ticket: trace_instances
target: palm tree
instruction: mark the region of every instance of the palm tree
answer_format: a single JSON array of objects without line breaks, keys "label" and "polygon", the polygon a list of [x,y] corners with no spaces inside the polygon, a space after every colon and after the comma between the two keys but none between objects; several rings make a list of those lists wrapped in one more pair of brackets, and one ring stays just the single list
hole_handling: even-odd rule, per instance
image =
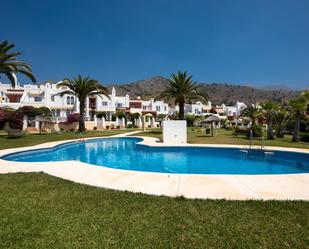
[{"label": "palm tree", "polygon": [[267,139],[274,139],[273,128],[273,120],[275,113],[275,112],[278,107],[278,105],[277,104],[272,102],[273,101],[268,101],[261,105],[263,110],[262,109],[262,113],[266,120],[267,124]]},{"label": "palm tree", "polygon": [[208,95],[199,91],[200,87],[197,82],[192,82],[192,76],[188,76],[186,72],[177,71],[179,72],[176,74],[172,74],[167,86],[160,95],[155,98],[158,99],[163,99],[169,100],[173,99],[175,103],[179,105],[179,114],[178,118],[182,120],[184,119],[184,109],[185,103],[195,100],[208,101],[209,99]]},{"label": "palm tree", "polygon": [[260,108],[254,105],[252,105],[246,108],[241,111],[241,116],[248,117],[251,121],[251,128],[255,127],[258,119],[262,114]]},{"label": "palm tree", "polygon": [[20,73],[31,79],[35,84],[36,80],[32,73],[32,71],[29,64],[26,63],[21,61],[16,60],[16,57],[22,54],[21,52],[10,52],[11,49],[15,47],[15,45],[13,44],[8,44],[8,41],[7,41],[0,43],[0,74],[3,74],[7,76],[7,77],[10,81],[13,88],[15,88],[17,81],[15,74]]},{"label": "palm tree", "polygon": [[304,93],[303,91],[301,95],[306,99],[308,103],[307,104],[307,114],[309,114],[309,89],[305,90]]},{"label": "palm tree", "polygon": [[273,119],[276,132],[276,137],[279,138],[283,138],[284,136],[284,130],[287,124],[291,118],[288,111],[282,108],[278,108],[274,113]]},{"label": "palm tree", "polygon": [[84,120],[85,106],[86,98],[89,96],[93,96],[97,95],[100,96],[100,94],[104,95],[109,98],[109,94],[108,89],[100,84],[95,80],[91,79],[88,77],[82,77],[80,74],[77,78],[73,79],[65,79],[60,83],[56,86],[59,88],[60,87],[66,87],[69,89],[63,91],[58,94],[62,96],[66,94],[71,95],[75,95],[79,100],[80,113],[79,118],[79,126],[78,131],[80,132],[84,132],[85,130],[85,124]]},{"label": "palm tree", "polygon": [[309,89],[305,90],[303,93],[302,91],[302,96],[308,100],[309,102]]},{"label": "palm tree", "polygon": [[306,112],[307,108],[308,101],[303,97],[298,97],[300,98],[293,99],[289,101],[289,105],[293,115],[295,119],[295,127],[294,132],[292,138],[292,142],[299,142],[300,124],[300,120],[302,115]]}]

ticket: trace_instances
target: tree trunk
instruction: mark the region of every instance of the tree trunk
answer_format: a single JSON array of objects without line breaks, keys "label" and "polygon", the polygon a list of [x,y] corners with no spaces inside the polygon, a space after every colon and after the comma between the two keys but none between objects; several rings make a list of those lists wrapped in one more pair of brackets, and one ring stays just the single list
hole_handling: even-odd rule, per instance
[{"label": "tree trunk", "polygon": [[271,118],[269,121],[268,119],[267,126],[267,139],[273,140],[274,138],[272,123],[273,123]]},{"label": "tree trunk", "polygon": [[295,118],[295,128],[294,133],[292,138],[292,142],[299,142],[299,138],[300,126],[300,114],[301,113],[297,112]]},{"label": "tree trunk", "polygon": [[278,127],[276,131],[276,137],[279,138],[284,138],[284,132],[282,127]]},{"label": "tree trunk", "polygon": [[79,125],[78,131],[80,132],[84,132],[85,130],[85,126],[84,117],[85,109],[84,111],[85,107],[85,100],[80,100],[80,110]]},{"label": "tree trunk", "polygon": [[179,105],[179,120],[184,120],[184,108],[185,102],[180,102]]}]

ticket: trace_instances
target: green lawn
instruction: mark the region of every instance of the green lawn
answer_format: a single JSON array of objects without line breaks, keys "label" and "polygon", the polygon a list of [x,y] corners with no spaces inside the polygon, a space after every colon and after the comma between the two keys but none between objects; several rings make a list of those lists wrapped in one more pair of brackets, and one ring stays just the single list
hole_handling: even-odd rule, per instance
[{"label": "green lawn", "polygon": [[284,202],[274,201],[231,201],[191,200],[180,198],[159,197],[107,190],[70,182],[40,173],[17,173],[13,174],[0,175],[0,191],[1,195],[0,210],[0,248],[127,248],[272,248],[308,248],[309,229],[308,225],[309,213],[309,202],[288,201]]},{"label": "green lawn", "polygon": [[[110,190],[92,187],[63,180],[41,173],[17,173],[0,175],[0,248],[281,248],[308,248],[309,240],[309,202],[293,201],[232,201],[192,200],[181,198],[158,197]],[[45,142],[84,137],[103,136],[113,135],[133,130],[112,130],[110,131],[91,131],[80,134],[69,132],[61,134],[27,135],[23,138],[9,139],[4,136],[0,136],[0,149],[32,145]],[[220,130],[215,137],[206,136],[202,133],[188,129],[188,139],[190,143],[217,143],[248,144],[248,140],[244,138],[233,138],[230,131]],[[266,141],[266,145],[271,145],[309,148],[307,143],[290,143],[288,136],[285,140]],[[157,129],[140,135],[161,137],[161,131]]]},{"label": "green lawn", "polygon": [[[249,139],[245,136],[238,136],[237,138],[233,137],[232,132],[228,130],[222,129],[218,129],[216,134],[212,137],[201,132],[196,128],[188,128],[188,134],[187,132],[188,139],[188,143],[209,144],[232,144],[245,145],[249,145]],[[304,148],[309,149],[309,143],[304,142],[294,143],[291,142],[291,135],[287,135],[282,139],[269,140],[265,139],[264,142],[265,146],[274,146],[287,147]],[[147,136],[159,138],[162,141],[162,133],[160,129],[151,129],[147,131],[139,133],[133,135]],[[254,145],[261,145],[261,138],[254,138]]]},{"label": "green lawn", "polygon": [[128,129],[124,130],[116,130],[94,131],[88,131],[83,133],[71,132],[64,132],[61,134],[41,134],[25,135],[25,137],[18,138],[12,139],[7,137],[4,133],[0,134],[0,149],[14,148],[18,147],[29,146],[47,142],[58,141],[60,140],[73,139],[88,137],[104,136],[108,136],[129,132],[134,131],[134,129]]}]

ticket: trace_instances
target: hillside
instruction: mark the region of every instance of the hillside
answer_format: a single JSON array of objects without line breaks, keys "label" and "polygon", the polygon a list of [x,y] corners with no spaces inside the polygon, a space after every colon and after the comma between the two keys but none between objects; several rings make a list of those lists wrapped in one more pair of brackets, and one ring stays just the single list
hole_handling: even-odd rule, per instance
[{"label": "hillside", "polygon": [[[227,84],[213,83],[201,83],[202,90],[207,92],[213,104],[219,104],[224,103],[230,105],[235,104],[236,101],[241,101],[247,104],[251,104],[268,100],[272,100],[278,102],[282,102],[294,97],[298,95],[297,91],[287,89],[271,90],[266,90],[258,89],[247,86]],[[148,99],[152,97],[157,96],[167,84],[167,79],[160,76],[157,76],[146,80],[142,80],[130,83],[124,84],[114,84],[118,96],[119,95],[123,95],[127,93],[133,98],[140,96],[144,99]],[[111,90],[112,85],[108,86]]]}]

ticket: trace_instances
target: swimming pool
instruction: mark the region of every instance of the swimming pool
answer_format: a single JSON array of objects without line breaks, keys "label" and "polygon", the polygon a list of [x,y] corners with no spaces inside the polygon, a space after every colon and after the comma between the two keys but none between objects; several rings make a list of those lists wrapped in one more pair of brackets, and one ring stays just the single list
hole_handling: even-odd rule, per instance
[{"label": "swimming pool", "polygon": [[237,148],[179,147],[150,147],[137,144],[143,139],[137,138],[121,137],[123,138],[108,138],[92,139],[80,142],[74,142],[62,144],[51,149],[43,149],[26,151],[5,155],[0,159],[22,162],[42,162],[76,160],[95,165],[125,170],[131,170],[149,172],[192,174],[245,174],[249,175],[264,174],[280,174],[303,173],[309,173],[309,154],[303,153],[276,151],[252,150],[244,150]]}]

